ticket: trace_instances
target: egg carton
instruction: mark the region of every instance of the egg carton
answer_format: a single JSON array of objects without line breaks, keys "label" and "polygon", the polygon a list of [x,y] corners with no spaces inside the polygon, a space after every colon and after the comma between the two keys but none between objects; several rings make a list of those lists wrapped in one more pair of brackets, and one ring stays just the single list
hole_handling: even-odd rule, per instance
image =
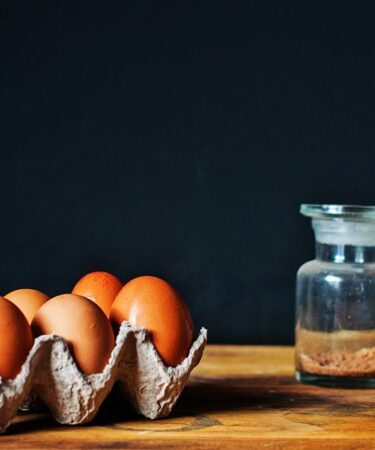
[{"label": "egg carton", "polygon": [[116,343],[109,360],[103,372],[89,375],[83,374],[78,368],[64,339],[55,335],[42,335],[35,339],[34,344],[20,372],[14,380],[0,380],[0,433],[4,432],[19,409],[30,397],[31,393],[36,394],[46,405],[57,422],[64,424],[80,424],[90,422],[96,415],[100,406],[111,390],[116,380],[120,382],[125,393],[137,412],[150,419],[165,417],[169,414],[180,395],[192,369],[198,364],[202,356],[207,339],[207,330],[202,328],[197,338],[191,347],[188,355],[177,367],[167,367],[160,358],[146,329],[132,326],[123,321],[116,339]]}]

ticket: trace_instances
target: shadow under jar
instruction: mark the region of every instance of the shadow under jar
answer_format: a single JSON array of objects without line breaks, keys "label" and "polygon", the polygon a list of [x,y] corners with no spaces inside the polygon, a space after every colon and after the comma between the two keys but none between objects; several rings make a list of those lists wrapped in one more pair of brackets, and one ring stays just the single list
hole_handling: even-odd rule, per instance
[{"label": "shadow under jar", "polygon": [[296,296],[296,377],[300,382],[335,387],[370,388],[375,386],[375,207],[367,206],[333,205],[311,205],[303,204],[300,213],[311,218],[316,240],[316,258],[302,265],[297,273]]}]

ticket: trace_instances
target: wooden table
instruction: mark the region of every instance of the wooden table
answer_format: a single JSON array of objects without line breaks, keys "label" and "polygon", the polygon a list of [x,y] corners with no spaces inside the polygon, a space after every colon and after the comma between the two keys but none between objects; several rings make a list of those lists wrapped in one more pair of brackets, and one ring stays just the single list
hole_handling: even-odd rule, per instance
[{"label": "wooden table", "polygon": [[144,448],[161,449],[235,449],[240,448],[293,449],[375,449],[375,390],[339,390],[301,385],[293,379],[293,348],[286,347],[208,346],[201,364],[194,372],[172,415],[167,419],[152,421],[137,416],[126,402],[117,398],[108,398],[93,423],[83,426],[59,426],[46,414],[28,414],[18,416],[5,435],[0,437],[0,448],[5,450],[18,449],[136,449]]}]

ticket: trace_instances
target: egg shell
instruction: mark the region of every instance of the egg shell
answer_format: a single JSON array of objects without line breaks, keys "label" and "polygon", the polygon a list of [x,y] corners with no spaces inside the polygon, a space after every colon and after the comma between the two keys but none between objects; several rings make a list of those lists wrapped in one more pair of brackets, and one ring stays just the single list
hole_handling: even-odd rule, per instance
[{"label": "egg shell", "polygon": [[190,313],[180,294],[166,281],[160,278],[152,276],[140,276],[126,283],[117,296],[112,306],[110,317],[111,322],[118,326],[124,321],[128,321],[133,326],[145,327],[150,333],[156,348],[164,363],[169,366],[177,366],[186,356],[194,338],[194,327]]},{"label": "egg shell", "polygon": [[89,374],[101,372],[107,363],[115,343],[112,329],[108,319],[99,306],[86,298],[81,296],[70,294],[64,294],[52,298],[41,307],[36,314],[32,322],[32,329],[35,336],[46,334],[55,334],[64,338],[67,342],[71,350],[73,357],[83,372]]},{"label": "egg shell", "polygon": [[42,292],[34,289],[17,289],[3,296],[10,301],[18,307],[23,313],[30,324],[32,321],[37,311],[49,298],[49,296]]},{"label": "egg shell", "polygon": [[54,335],[43,335],[37,338],[17,378],[6,382],[0,382],[0,432],[4,432],[19,408],[29,396],[30,392],[34,392],[47,406],[56,420],[63,424],[79,424],[89,422],[94,418],[100,406],[118,379],[123,391],[137,412],[151,419],[165,417],[171,412],[187,381],[191,370],[200,362],[207,339],[207,331],[202,328],[197,339],[192,345],[186,358],[176,367],[165,367],[152,342],[150,334],[143,328],[132,327],[125,321],[121,326],[109,362],[101,373],[86,375],[79,370],[64,339]]},{"label": "egg shell", "polygon": [[33,344],[33,336],[29,325],[23,313],[10,301],[0,296],[0,377],[5,380],[14,379],[20,371],[22,366],[26,359]]},{"label": "egg shell", "polygon": [[102,308],[102,309],[108,318],[113,301],[124,284],[115,276],[109,273],[100,271],[96,271],[85,275],[77,282],[72,291],[72,294],[80,295],[88,298],[93,301]]}]

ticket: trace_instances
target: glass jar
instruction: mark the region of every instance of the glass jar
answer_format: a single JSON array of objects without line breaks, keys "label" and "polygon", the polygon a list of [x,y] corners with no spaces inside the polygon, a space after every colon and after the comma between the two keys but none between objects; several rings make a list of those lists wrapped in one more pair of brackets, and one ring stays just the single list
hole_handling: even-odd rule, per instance
[{"label": "glass jar", "polygon": [[316,258],[302,265],[297,274],[296,297],[296,379],[302,382],[326,386],[343,387],[375,387],[375,207],[365,206],[333,205],[313,205],[303,204],[300,211],[303,215],[311,217],[316,241]]}]

